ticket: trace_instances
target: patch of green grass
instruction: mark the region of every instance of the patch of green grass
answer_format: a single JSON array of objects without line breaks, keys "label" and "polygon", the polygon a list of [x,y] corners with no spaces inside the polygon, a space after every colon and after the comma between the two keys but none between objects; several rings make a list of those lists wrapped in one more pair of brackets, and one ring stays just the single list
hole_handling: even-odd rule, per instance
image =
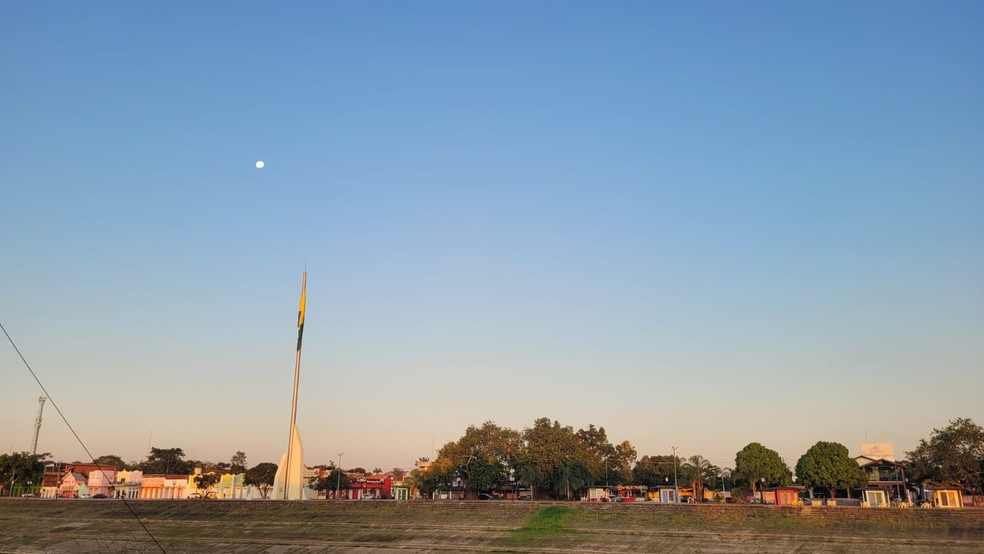
[{"label": "patch of green grass", "polygon": [[515,544],[527,544],[543,537],[555,537],[561,535],[571,535],[576,532],[568,527],[574,521],[575,509],[559,506],[547,506],[534,513],[524,526],[511,532],[510,543]]}]

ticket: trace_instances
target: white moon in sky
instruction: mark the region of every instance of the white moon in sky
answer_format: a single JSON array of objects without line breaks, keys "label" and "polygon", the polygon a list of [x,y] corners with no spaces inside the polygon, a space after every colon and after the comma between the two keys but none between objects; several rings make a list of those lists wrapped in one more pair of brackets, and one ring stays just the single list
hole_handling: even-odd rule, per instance
[{"label": "white moon in sky", "polygon": [[257,169],[261,169],[264,168],[265,164],[262,160],[255,162],[255,165]]}]

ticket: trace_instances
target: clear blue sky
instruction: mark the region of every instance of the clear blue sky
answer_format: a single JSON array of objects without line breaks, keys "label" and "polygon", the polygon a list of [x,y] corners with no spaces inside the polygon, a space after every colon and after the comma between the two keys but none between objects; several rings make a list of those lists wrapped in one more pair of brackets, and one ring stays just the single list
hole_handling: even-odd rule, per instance
[{"label": "clear blue sky", "polygon": [[[344,454],[344,466],[405,466],[483,420],[521,429],[543,415],[577,427],[604,425],[613,441],[631,440],[642,454],[700,453],[719,465],[732,465],[735,452],[753,440],[778,450],[790,465],[817,440],[893,442],[900,453],[955,416],[984,422],[984,9],[980,2],[494,2],[246,3],[23,2],[6,4],[0,28],[0,319],[94,453],[143,459],[148,444],[183,447],[190,458],[225,460],[241,448],[250,462],[275,461],[286,447],[300,273],[308,266],[308,311],[298,417],[309,466]],[[39,390],[9,346],[0,347],[0,448],[29,449]],[[84,458],[49,405],[39,447],[61,459]]]}]

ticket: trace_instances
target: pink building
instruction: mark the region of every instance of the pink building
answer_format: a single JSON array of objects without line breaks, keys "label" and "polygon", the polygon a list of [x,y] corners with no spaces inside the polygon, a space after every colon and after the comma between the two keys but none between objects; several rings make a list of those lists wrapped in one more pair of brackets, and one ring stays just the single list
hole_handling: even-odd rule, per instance
[{"label": "pink building", "polygon": [[70,498],[74,498],[86,493],[81,491],[85,491],[86,483],[87,479],[83,474],[75,472],[69,472],[62,478],[58,493],[61,497]]},{"label": "pink building", "polygon": [[103,469],[101,470],[94,470],[90,471],[87,482],[88,492],[89,496],[102,495],[109,497],[115,496],[115,490],[116,470]]}]

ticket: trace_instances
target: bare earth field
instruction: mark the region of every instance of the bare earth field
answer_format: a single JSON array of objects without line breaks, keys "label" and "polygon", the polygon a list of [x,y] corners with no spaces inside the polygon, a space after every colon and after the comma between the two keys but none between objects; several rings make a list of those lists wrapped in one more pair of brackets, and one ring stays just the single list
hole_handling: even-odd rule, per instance
[{"label": "bare earth field", "polygon": [[[779,508],[770,506],[546,503],[518,502],[392,502],[160,501],[131,501],[132,507],[166,552],[290,553],[347,552],[353,553],[510,552],[668,552],[672,553],[809,552],[984,552],[984,509],[941,510],[837,508]],[[0,499],[0,552],[161,552],[122,502],[114,500],[66,500]]]}]

